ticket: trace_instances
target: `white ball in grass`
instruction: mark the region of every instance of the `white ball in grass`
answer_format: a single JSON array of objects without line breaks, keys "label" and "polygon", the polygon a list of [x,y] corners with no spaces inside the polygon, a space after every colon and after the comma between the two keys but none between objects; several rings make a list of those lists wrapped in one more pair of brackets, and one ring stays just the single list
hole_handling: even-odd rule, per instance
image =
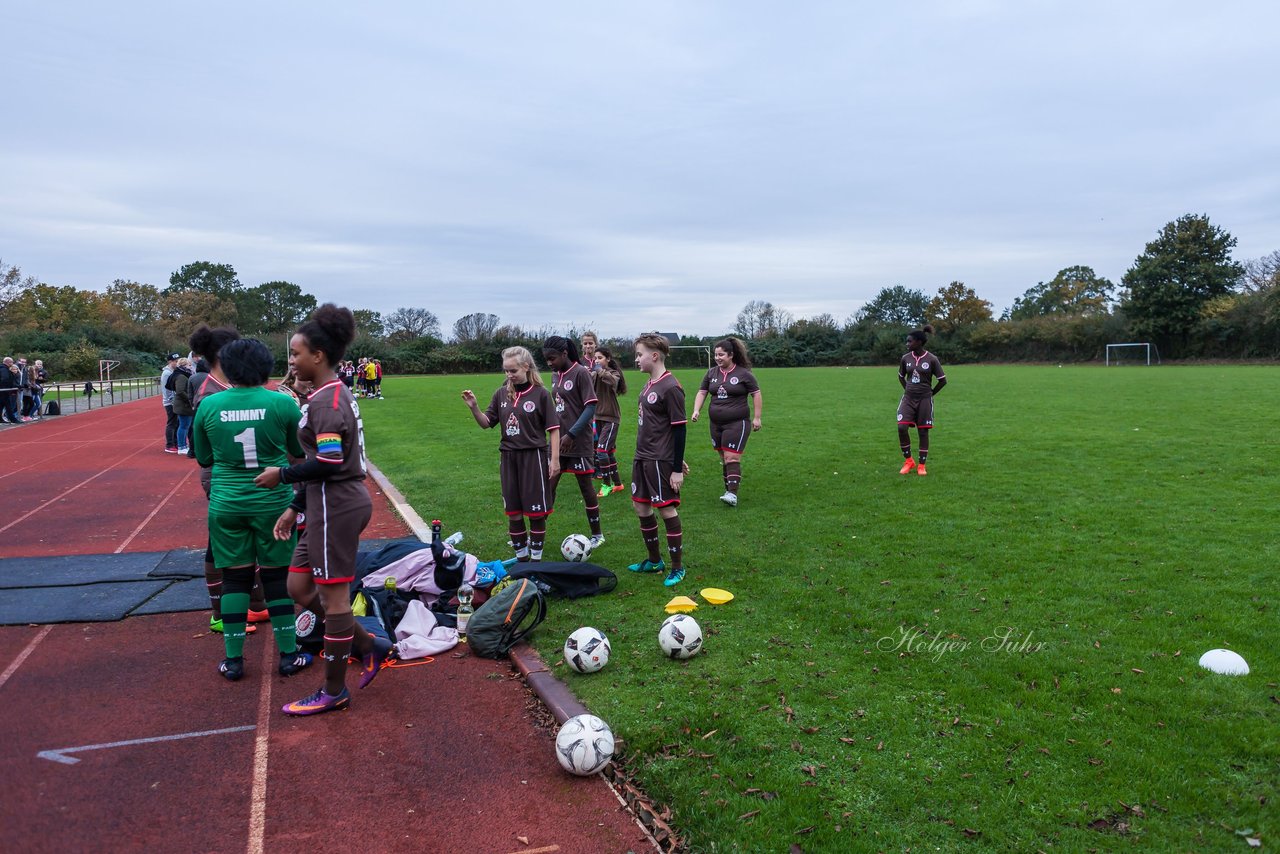
[{"label": "white ball in grass", "polygon": [[1200,666],[1215,673],[1223,675],[1246,675],[1250,672],[1248,664],[1242,656],[1230,650],[1224,649],[1213,649],[1203,654],[1199,660]]}]

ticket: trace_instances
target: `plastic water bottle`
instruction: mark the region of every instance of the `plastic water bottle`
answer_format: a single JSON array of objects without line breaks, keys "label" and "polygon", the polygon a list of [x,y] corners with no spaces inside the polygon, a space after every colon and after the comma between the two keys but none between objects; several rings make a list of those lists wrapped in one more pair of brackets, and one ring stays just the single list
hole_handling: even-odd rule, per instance
[{"label": "plastic water bottle", "polygon": [[397,590],[397,582],[395,576],[388,576],[384,582],[384,588],[388,594],[395,595]]},{"label": "plastic water bottle", "polygon": [[444,540],[445,544],[452,547],[456,547],[464,538],[463,532],[459,531],[452,534]]},{"label": "plastic water bottle", "polygon": [[457,594],[459,602],[457,613],[457,627],[459,642],[467,644],[467,626],[470,618],[474,611],[472,604],[473,590],[472,585],[464,583],[459,588]]}]

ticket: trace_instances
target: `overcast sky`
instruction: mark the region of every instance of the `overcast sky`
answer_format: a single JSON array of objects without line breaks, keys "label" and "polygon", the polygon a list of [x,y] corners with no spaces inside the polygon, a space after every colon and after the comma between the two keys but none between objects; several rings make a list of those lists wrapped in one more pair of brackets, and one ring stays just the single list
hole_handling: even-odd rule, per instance
[{"label": "overcast sky", "polygon": [[592,326],[608,337],[650,329],[710,335],[726,331],[747,300],[769,300],[801,318],[828,311],[842,321],[882,287],[900,284],[930,293],[959,278],[1001,310],[1029,287],[1070,265],[1088,265],[1115,282],[1165,223],[1185,213],[1204,213],[1238,239],[1237,260],[1280,249],[1280,3],[1266,2],[852,2],[440,2],[100,3],[5,3],[0,22],[0,258],[47,283],[103,290],[116,277],[166,286],[171,272],[194,260],[230,263],[246,286],[283,278],[324,299],[385,312],[405,305],[432,309],[448,330],[459,315],[484,310],[523,326]]}]

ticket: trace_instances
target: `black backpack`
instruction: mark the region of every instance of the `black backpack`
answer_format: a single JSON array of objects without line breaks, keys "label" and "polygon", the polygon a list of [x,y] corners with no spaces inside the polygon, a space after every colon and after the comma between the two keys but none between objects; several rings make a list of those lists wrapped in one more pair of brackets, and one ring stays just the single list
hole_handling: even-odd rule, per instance
[{"label": "black backpack", "polygon": [[52,416],[56,416],[60,415],[60,407],[59,402],[55,400],[56,401],[50,401],[46,406],[46,414]]}]

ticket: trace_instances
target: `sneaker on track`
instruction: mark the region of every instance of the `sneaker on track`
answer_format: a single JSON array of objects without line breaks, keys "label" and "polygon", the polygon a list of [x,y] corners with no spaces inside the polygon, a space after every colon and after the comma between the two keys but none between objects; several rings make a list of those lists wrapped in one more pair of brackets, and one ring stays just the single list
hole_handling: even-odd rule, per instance
[{"label": "sneaker on track", "polygon": [[313,662],[313,656],[308,653],[299,650],[292,653],[281,653],[278,669],[280,674],[287,677],[295,675],[310,666]]},{"label": "sneaker on track", "polygon": [[301,700],[286,704],[281,708],[285,714],[297,716],[304,716],[320,714],[325,712],[348,709],[350,702],[349,691],[345,688],[337,695],[330,695],[321,688],[313,694]]},{"label": "sneaker on track", "polygon": [[225,678],[230,681],[238,681],[244,676],[244,666],[243,657],[237,657],[224,659],[219,666],[219,673]]},{"label": "sneaker on track", "polygon": [[373,650],[367,655],[360,657],[360,674],[358,684],[359,689],[365,689],[378,674],[386,662],[392,645],[378,637],[373,639]]}]

